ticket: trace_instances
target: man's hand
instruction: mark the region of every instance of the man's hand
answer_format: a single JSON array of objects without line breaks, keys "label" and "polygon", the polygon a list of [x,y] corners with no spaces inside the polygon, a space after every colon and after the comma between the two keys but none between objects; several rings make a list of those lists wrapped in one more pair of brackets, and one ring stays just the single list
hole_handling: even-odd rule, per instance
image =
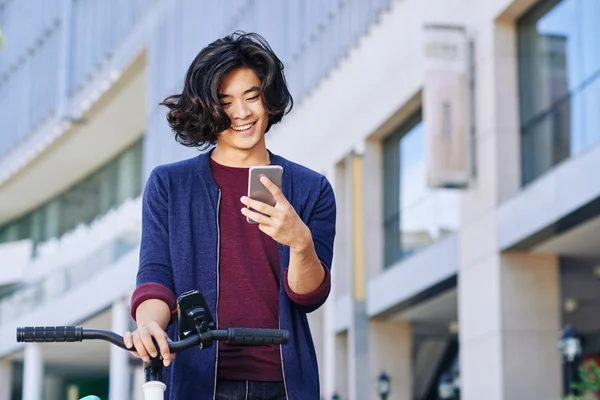
[{"label": "man's hand", "polygon": [[[141,358],[145,361],[148,361],[150,356],[156,357],[159,350],[163,358],[163,363],[165,367],[169,366],[171,361],[175,359],[175,354],[170,354],[167,342],[171,341],[166,333],[156,322],[152,322],[145,325],[140,326],[133,332],[126,331],[123,336],[125,345],[128,349],[131,349],[130,353],[135,356]],[[153,341],[154,338],[159,348],[158,350]]]},{"label": "man's hand", "polygon": [[[260,230],[268,235],[276,241],[293,249],[298,250],[302,250],[309,246],[312,246],[312,237],[309,229],[300,218],[294,209],[277,186],[267,178],[263,176],[260,181],[269,191],[273,195],[276,202],[275,206],[271,206],[245,196],[241,198],[241,202],[248,208],[242,208],[241,212],[244,216],[248,217],[257,222]],[[256,211],[249,210],[251,208]]]}]

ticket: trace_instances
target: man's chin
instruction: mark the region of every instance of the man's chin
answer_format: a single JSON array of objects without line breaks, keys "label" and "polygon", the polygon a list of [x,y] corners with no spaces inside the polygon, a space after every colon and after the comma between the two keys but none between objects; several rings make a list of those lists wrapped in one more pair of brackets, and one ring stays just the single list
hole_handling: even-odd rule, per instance
[{"label": "man's chin", "polygon": [[261,140],[261,136],[255,135],[251,136],[253,137],[243,138],[237,138],[237,140],[235,140],[235,146],[239,148],[250,149],[260,146],[264,143],[264,140]]}]

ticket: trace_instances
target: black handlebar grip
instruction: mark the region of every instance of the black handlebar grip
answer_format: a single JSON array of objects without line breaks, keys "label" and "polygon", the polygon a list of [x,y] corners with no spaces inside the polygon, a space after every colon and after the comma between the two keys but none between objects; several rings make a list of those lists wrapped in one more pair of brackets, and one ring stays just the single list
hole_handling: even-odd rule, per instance
[{"label": "black handlebar grip", "polygon": [[79,326],[54,326],[52,327],[27,327],[17,328],[17,342],[77,342],[82,341],[83,332],[83,328]]},{"label": "black handlebar grip", "polygon": [[287,330],[269,329],[245,328],[227,328],[227,334],[228,332],[226,343],[230,344],[247,345],[259,345],[282,344],[288,343],[289,339],[289,333]]}]

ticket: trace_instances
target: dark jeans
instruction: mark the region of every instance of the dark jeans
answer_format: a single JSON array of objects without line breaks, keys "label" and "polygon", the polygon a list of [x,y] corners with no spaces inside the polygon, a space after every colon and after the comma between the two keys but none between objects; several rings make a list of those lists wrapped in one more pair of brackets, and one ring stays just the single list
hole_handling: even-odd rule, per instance
[{"label": "dark jeans", "polygon": [[267,382],[247,381],[225,380],[219,380],[217,383],[216,396],[216,400],[286,400],[285,388],[283,382]]}]

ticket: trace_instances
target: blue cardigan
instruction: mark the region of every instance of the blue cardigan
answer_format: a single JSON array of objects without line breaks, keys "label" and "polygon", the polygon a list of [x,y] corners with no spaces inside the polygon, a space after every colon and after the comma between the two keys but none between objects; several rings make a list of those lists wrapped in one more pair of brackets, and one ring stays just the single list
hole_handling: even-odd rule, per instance
[{"label": "blue cardigan", "polygon": [[[220,191],[212,176],[209,151],[190,159],[156,167],[150,174],[143,194],[142,235],[137,285],[151,282],[160,284],[172,290],[176,297],[188,290],[197,289],[203,293],[213,316],[217,318],[219,239],[218,211]],[[303,221],[311,230],[316,252],[323,264],[331,268],[336,218],[336,205],[332,187],[325,177],[309,169],[271,153],[271,163],[283,166],[282,191]],[[279,312],[280,328],[290,331],[289,343],[281,347],[284,378],[289,400],[315,400],[320,398],[319,377],[315,350],[306,314],[317,309],[322,303],[310,308],[303,307],[293,302],[285,292],[284,283],[279,284]],[[197,347],[178,354],[176,360],[163,371],[163,380],[168,386],[166,399],[187,399],[212,400],[215,392],[217,355],[215,345],[201,351]],[[278,244],[281,278],[289,262],[289,247]],[[177,325],[172,323],[167,329],[170,338],[177,338]]]}]

